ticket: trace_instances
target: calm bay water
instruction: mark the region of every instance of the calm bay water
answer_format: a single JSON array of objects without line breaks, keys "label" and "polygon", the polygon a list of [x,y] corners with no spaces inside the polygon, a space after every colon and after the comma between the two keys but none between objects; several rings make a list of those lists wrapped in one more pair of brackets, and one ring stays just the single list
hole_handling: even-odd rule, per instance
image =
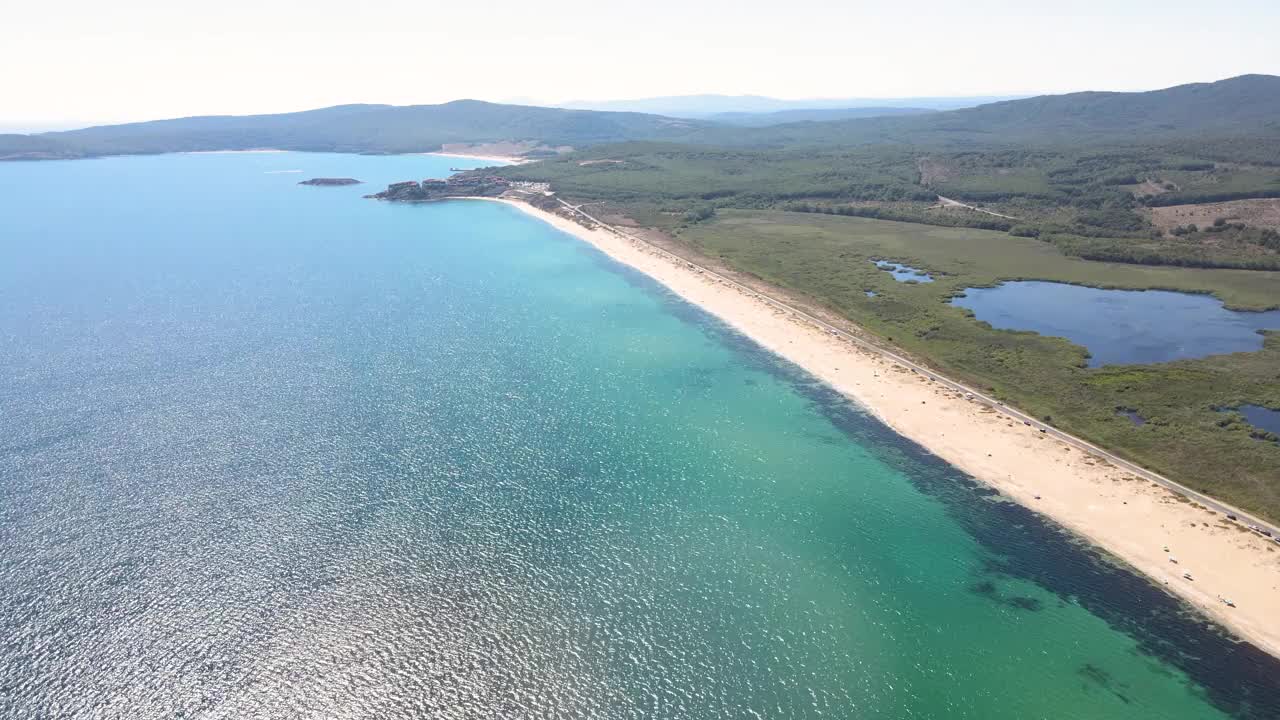
[{"label": "calm bay water", "polygon": [[[920,450],[800,372],[591,248],[503,205],[473,202],[401,207],[359,199],[388,181],[440,175],[459,159],[266,154],[171,156],[0,166],[0,718],[147,718],[830,717],[849,718],[1272,718],[1280,716],[1280,664],[1186,615],[1173,599]],[[355,176],[371,184],[345,188],[297,187],[300,178]]]}]

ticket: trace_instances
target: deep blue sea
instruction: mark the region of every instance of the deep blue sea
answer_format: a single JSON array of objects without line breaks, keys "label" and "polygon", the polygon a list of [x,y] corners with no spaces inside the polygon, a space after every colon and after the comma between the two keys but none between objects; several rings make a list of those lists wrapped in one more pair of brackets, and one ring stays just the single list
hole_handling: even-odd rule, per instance
[{"label": "deep blue sea", "polygon": [[[1280,718],[1280,663],[1220,632],[1153,585],[906,441],[807,375],[587,245],[504,205],[470,201],[404,207],[361,199],[390,181],[444,176],[460,159],[275,153],[176,155],[0,165],[0,719],[593,718],[1137,719]],[[313,176],[355,176],[367,185],[333,188],[296,185]]]}]

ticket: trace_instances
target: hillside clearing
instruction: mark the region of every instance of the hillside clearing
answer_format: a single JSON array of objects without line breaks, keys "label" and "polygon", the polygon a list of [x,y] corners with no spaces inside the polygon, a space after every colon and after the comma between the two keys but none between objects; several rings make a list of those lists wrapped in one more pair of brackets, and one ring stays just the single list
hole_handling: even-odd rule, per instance
[{"label": "hillside clearing", "polygon": [[1220,219],[1230,222],[1239,222],[1251,227],[1280,230],[1280,198],[1255,199],[1150,208],[1152,225],[1165,233],[1178,226],[1194,224],[1203,227],[1211,226],[1215,221]]}]

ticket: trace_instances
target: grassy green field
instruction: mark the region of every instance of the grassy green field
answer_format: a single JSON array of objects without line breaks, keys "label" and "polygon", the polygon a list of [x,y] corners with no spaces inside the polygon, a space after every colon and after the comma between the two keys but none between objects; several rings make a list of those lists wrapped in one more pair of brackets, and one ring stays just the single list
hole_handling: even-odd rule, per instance
[{"label": "grassy green field", "polygon": [[1248,197],[1280,197],[1280,173],[1273,166],[1264,168],[1221,166],[1207,171],[1180,171],[1152,173],[1153,178],[1159,181],[1172,183],[1177,189],[1151,200],[1153,204],[1173,205],[1226,200]]},{"label": "grassy green field", "polygon": [[[947,301],[965,287],[990,285],[1003,280],[1034,279],[1133,289],[1165,289],[1212,293],[1239,310],[1280,307],[1280,272],[1177,268],[1091,262],[1063,255],[1051,244],[998,232],[776,211],[720,210],[715,219],[683,228],[676,237],[700,252],[823,304],[951,375],[991,391],[1006,401],[1192,487],[1280,521],[1280,445],[1251,438],[1249,427],[1212,408],[1251,403],[1280,407],[1280,334],[1270,334],[1262,351],[1156,365],[1087,368],[1085,350],[1062,339],[990,329]],[[937,274],[937,282],[927,284],[898,283],[871,263],[873,257],[904,261]],[[1141,427],[1116,414],[1118,407],[1133,408],[1150,421]]]},{"label": "grassy green field", "polygon": [[1002,168],[969,174],[959,174],[937,182],[934,186],[941,194],[967,197],[1027,195],[1035,197],[1050,197],[1054,191],[1047,174],[1039,168],[1027,167]]}]

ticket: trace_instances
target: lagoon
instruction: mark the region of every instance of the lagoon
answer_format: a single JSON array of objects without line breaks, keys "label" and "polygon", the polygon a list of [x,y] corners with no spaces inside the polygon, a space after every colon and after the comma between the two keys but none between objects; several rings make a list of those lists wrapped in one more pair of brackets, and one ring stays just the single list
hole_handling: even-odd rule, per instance
[{"label": "lagoon", "polygon": [[[813,379],[632,270],[506,205],[472,202],[392,206],[359,197],[386,182],[442,175],[457,158],[234,153],[0,165],[0,301],[0,627],[6,638],[0,716],[31,717],[578,717],[1112,718],[1269,718],[1280,705],[1280,663],[1210,627],[1166,593],[922,450]],[[359,177],[362,187],[299,187],[300,178]]]},{"label": "lagoon", "polygon": [[1280,435],[1280,410],[1252,404],[1246,404],[1236,407],[1217,408],[1219,412],[1230,413],[1239,413],[1247,423],[1257,431],[1256,437],[1260,439],[1267,439],[1274,440],[1276,435]]},{"label": "lagoon", "polygon": [[1280,435],[1280,410],[1254,405],[1243,405],[1237,409],[1251,425],[1261,430]]},{"label": "lagoon", "polygon": [[1160,363],[1227,353],[1259,351],[1264,339],[1259,330],[1280,328],[1280,311],[1244,312],[1224,309],[1223,302],[1211,296],[1167,291],[1112,290],[1043,281],[1016,281],[989,288],[969,288],[951,304],[972,310],[976,318],[998,329],[1036,332],[1045,336],[1062,337],[1089,350],[1089,366]]}]

